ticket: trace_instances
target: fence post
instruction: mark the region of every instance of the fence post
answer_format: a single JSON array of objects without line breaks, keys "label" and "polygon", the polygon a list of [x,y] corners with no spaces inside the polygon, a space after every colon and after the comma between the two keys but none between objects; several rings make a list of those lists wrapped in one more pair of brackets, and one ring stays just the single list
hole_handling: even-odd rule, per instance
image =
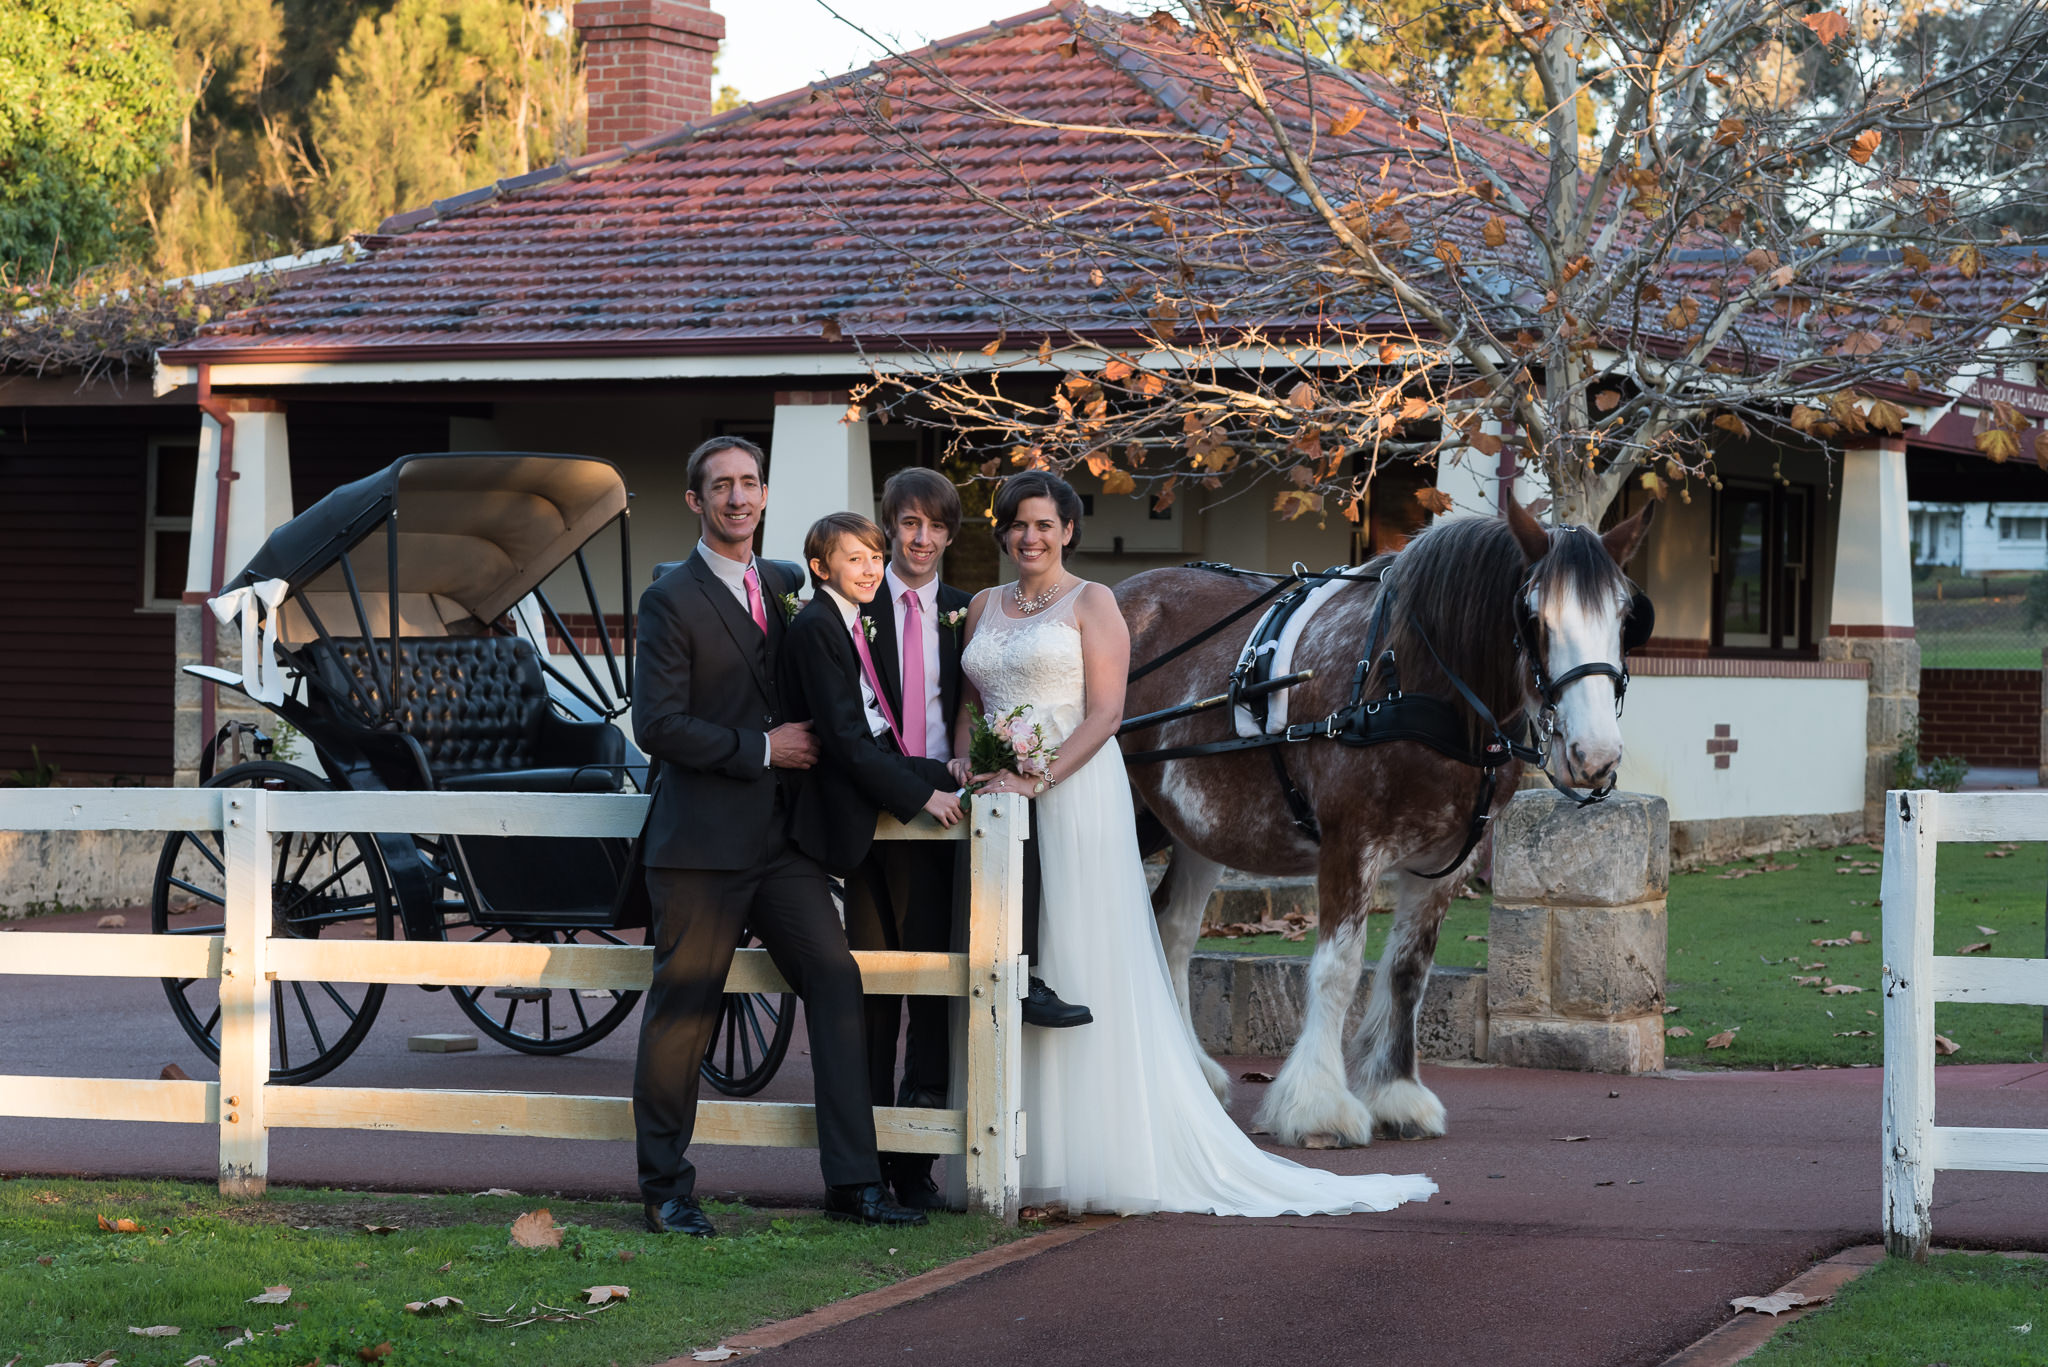
[{"label": "fence post", "polygon": [[1940,797],[1932,792],[1891,791],[1885,798],[1885,849],[1881,892],[1884,1010],[1882,1139],[1883,1153],[1883,1228],[1888,1254],[1925,1261],[1931,1234],[1931,1205],[1934,1169],[1929,1148],[1934,1116],[1934,997],[1932,979],[1936,860],[1939,836]]},{"label": "fence post", "polygon": [[965,1056],[965,1185],[967,1206],[1014,1222],[1020,1202],[1020,1162],[1025,1140],[1021,1107],[1021,1000],[1026,988],[1026,969],[1019,959],[1022,925],[1022,845],[1029,832],[1025,798],[1012,794],[975,795],[970,804],[969,912],[965,1050],[956,1034],[954,1058]]},{"label": "fence post", "polygon": [[271,836],[266,789],[227,789],[221,809],[225,863],[224,941],[220,987],[219,1187],[222,1195],[248,1197],[263,1196],[267,1186],[268,1135],[265,1121],[264,1088],[268,1083],[272,1010],[271,985],[266,975],[266,949],[272,921]]}]

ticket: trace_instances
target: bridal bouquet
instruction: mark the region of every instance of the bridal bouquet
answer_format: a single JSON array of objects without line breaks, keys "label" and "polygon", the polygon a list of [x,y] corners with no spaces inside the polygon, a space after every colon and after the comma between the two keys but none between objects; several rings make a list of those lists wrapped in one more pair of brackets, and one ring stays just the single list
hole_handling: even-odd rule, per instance
[{"label": "bridal bouquet", "polygon": [[974,773],[1012,772],[1023,776],[1043,776],[1057,757],[1059,747],[1047,739],[1042,723],[1030,720],[1030,705],[1019,705],[1000,715],[992,711],[980,712],[973,718],[969,762]]}]

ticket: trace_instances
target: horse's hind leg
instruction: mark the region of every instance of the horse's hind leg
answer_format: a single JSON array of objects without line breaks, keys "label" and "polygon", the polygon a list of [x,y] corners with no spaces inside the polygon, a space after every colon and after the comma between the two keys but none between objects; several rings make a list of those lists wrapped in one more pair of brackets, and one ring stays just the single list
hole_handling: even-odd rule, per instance
[{"label": "horse's hind leg", "polygon": [[1431,881],[1403,870],[1395,873],[1396,895],[1395,921],[1374,980],[1365,1015],[1347,1050],[1351,1090],[1370,1108],[1382,1134],[1406,1139],[1436,1137],[1446,1133],[1446,1113],[1441,1101],[1420,1081],[1416,1039],[1418,1018],[1442,920],[1456,884],[1455,876]]},{"label": "horse's hind leg", "polygon": [[1359,983],[1370,891],[1382,870],[1377,850],[1347,853],[1325,844],[1320,860],[1318,883],[1319,930],[1317,944],[1310,962],[1302,1031],[1290,1055],[1272,1083],[1257,1115],[1257,1124],[1287,1146],[1361,1146],[1370,1143],[1374,1127],[1374,1110],[1347,1086],[1343,1032]]},{"label": "horse's hind leg", "polygon": [[[1170,975],[1190,1034],[1194,1038],[1189,966],[1210,897],[1224,867],[1181,844],[1175,846],[1165,876],[1153,894],[1153,908]],[[1221,1101],[1227,1104],[1230,1090],[1227,1072],[1198,1047],[1197,1052],[1209,1085]]]}]

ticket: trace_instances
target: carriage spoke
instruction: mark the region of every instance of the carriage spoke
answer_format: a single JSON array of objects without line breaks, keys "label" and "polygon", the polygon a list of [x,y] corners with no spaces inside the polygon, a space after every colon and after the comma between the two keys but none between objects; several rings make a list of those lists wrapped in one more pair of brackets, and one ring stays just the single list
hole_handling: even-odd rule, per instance
[{"label": "carriage spoke", "polygon": [[292,984],[293,992],[299,1004],[318,1054],[324,1054],[327,1049],[324,1039],[314,1018],[313,1012],[302,983],[295,980]]},{"label": "carriage spoke", "polygon": [[273,980],[272,987],[273,1003],[272,1005],[278,1049],[278,1071],[289,1071],[290,1065],[288,1034],[283,1006],[283,984]]},{"label": "carriage spoke", "polygon": [[541,1041],[546,1042],[552,1039],[553,1033],[551,1015],[551,1006],[554,993],[550,990],[547,996],[543,997],[540,1002],[541,1016]]},{"label": "carriage spoke", "polygon": [[210,1038],[215,1036],[215,1031],[220,1019],[221,1013],[220,1009],[217,1005],[203,1025],[201,1030],[202,1034]]},{"label": "carriage spoke", "polygon": [[302,879],[313,860],[325,847],[325,837],[322,837],[308,846],[296,869],[287,877],[281,876],[279,881],[283,883],[296,884]]},{"label": "carriage spoke", "polygon": [[587,1031],[591,1025],[584,1009],[581,1005],[581,991],[577,989],[570,989],[570,1002],[578,1018],[581,1031]]},{"label": "carriage spoke", "polygon": [[167,881],[172,885],[214,905],[223,906],[225,901],[224,893],[216,893],[172,875]]},{"label": "carriage spoke", "polygon": [[502,1026],[508,1033],[512,1031],[514,1018],[521,1003],[520,998],[514,997],[509,1000],[508,1008],[501,1022]]},{"label": "carriage spoke", "polygon": [[203,936],[224,934],[224,924],[219,924],[184,926],[167,929],[164,933],[168,935]]},{"label": "carriage spoke", "polygon": [[329,983],[323,981],[318,984],[344,1013],[352,1023],[357,1019],[358,1013],[338,991]]},{"label": "carriage spoke", "polygon": [[212,865],[217,873],[225,874],[225,859],[209,847],[205,840],[188,835],[187,842]]},{"label": "carriage spoke", "polygon": [[763,1035],[754,1005],[756,998],[750,995],[742,999],[742,1010],[749,1028],[764,1058],[769,1047],[767,1039]]}]

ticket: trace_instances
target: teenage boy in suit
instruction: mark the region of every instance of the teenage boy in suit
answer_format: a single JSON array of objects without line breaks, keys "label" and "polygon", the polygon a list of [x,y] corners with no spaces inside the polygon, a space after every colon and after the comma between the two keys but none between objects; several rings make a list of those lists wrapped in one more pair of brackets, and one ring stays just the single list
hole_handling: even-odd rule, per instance
[{"label": "teenage boy in suit", "polygon": [[658,769],[642,846],[653,910],[654,972],[645,1000],[634,1084],[639,1179],[651,1231],[710,1237],[715,1231],[694,1196],[695,1169],[686,1157],[697,1109],[700,1062],[723,1005],[724,983],[743,927],[759,938],[804,1004],[813,1068],[819,1147],[828,1214],[872,1224],[924,1224],[925,1216],[895,1203],[881,1182],[867,1083],[861,986],[822,867],[791,842],[792,774],[812,766],[819,750],[810,724],[789,718],[776,676],[787,633],[780,602],[799,584],[795,567],[755,558],[751,545],[766,503],[765,460],[755,445],[730,435],[707,440],[688,459],[686,502],[702,519],[702,539],[690,559],[657,580],[640,599],[635,732]]},{"label": "teenage boy in suit", "polygon": [[[887,700],[904,726],[904,749],[953,766],[956,780],[965,780],[964,759],[951,752],[952,723],[960,701],[962,638],[971,595],[939,580],[945,552],[961,530],[963,510],[956,486],[934,469],[910,466],[892,476],[881,491],[878,512],[891,549],[882,589],[862,611],[874,624],[873,653]],[[882,842],[847,885],[847,933],[853,948],[945,952],[953,947],[957,846],[942,843]],[[900,1088],[895,1079],[898,1033],[905,1012],[904,997],[869,996],[867,1014],[872,1093],[876,1104],[942,1108],[947,1100],[950,1075],[948,999],[925,996],[908,997],[908,1029]],[[900,1203],[923,1210],[943,1206],[930,1155],[884,1154],[882,1168]],[[1082,1024],[1091,1019],[1086,1009],[1063,1002],[1035,977],[1023,1009],[1026,1023],[1054,1027]],[[1035,847],[1027,846],[1025,952],[1034,961],[1037,923]]]}]

